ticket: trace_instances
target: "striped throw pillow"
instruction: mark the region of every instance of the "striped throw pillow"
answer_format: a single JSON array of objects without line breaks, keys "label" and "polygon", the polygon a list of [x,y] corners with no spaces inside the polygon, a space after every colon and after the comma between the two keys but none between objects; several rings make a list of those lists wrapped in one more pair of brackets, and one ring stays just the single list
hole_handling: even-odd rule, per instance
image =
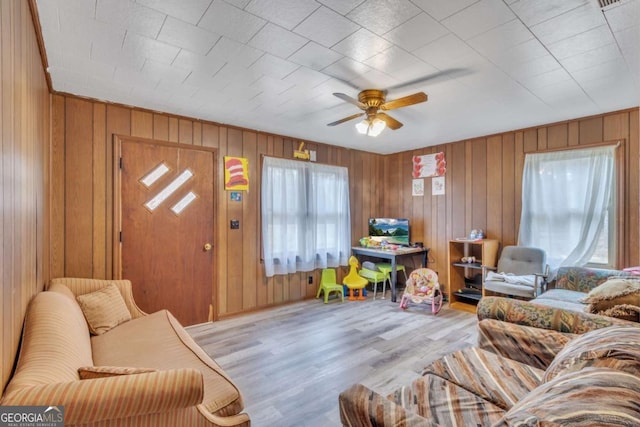
[{"label": "striped throw pillow", "polygon": [[640,400],[640,377],[627,372],[606,368],[597,368],[589,367],[576,372],[567,373],[537,387],[515,404],[495,426],[545,426],[550,425],[569,426],[640,425],[640,410],[637,404]]},{"label": "striped throw pillow", "polygon": [[131,319],[131,315],[120,292],[115,284],[109,284],[98,290],[90,293],[77,296],[77,301],[81,308],[89,327],[90,332],[95,335],[100,335],[108,331],[118,325]]},{"label": "striped throw pillow", "polygon": [[568,372],[576,371],[588,366],[597,366],[614,368],[624,370],[633,374],[640,376],[640,328],[631,326],[612,326],[604,328],[592,330],[575,338],[567,343],[563,349],[559,351],[547,368],[542,381],[549,381],[556,377]]}]

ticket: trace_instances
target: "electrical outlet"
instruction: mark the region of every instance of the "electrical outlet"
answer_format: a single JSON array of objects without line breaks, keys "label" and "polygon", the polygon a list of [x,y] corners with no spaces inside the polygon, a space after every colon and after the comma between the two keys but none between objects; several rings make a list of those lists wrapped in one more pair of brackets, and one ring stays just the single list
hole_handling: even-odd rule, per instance
[{"label": "electrical outlet", "polygon": [[240,227],[240,221],[238,220],[231,220],[230,223],[230,228],[233,229],[239,229]]},{"label": "electrical outlet", "polygon": [[309,285],[313,284],[313,276],[308,276],[308,284],[311,284]]}]

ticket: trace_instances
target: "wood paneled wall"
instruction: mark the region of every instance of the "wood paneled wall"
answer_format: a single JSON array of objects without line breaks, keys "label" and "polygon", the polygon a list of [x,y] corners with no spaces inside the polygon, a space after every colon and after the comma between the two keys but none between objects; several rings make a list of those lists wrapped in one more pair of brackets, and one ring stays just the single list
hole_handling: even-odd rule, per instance
[{"label": "wood paneled wall", "polygon": [[32,296],[41,291],[49,276],[47,259],[49,247],[48,234],[48,163],[50,97],[43,69],[28,2],[24,1],[0,1],[0,153],[0,306],[1,310],[0,349],[2,388],[6,385],[14,364],[26,307]]},{"label": "wood paneled wall", "polygon": [[[113,276],[112,234],[113,218],[113,161],[112,146],[113,134],[128,135],[159,140],[212,147],[217,149],[218,168],[217,211],[217,229],[214,247],[218,269],[215,308],[217,317],[315,296],[320,275],[318,271],[266,278],[260,258],[261,249],[259,201],[260,195],[260,163],[263,155],[291,158],[300,141],[280,136],[89,100],[59,94],[53,96],[52,185],[52,230],[51,277],[70,276],[109,278]],[[367,218],[383,213],[383,156],[305,141],[305,149],[316,150],[318,162],[349,167],[352,207],[352,236],[354,242],[367,232]],[[242,202],[232,202],[222,187],[224,156],[240,156],[249,159],[250,189],[244,193]],[[230,230],[230,219],[240,219],[241,229]],[[313,285],[308,284],[308,275],[313,276]]]},{"label": "wood paneled wall", "polygon": [[[386,156],[384,160],[385,175],[384,202],[387,216],[410,216],[412,240],[422,240],[430,249],[431,267],[438,271],[443,283],[448,283],[447,270],[447,246],[449,240],[466,235],[472,228],[484,229],[489,238],[500,240],[502,246],[517,244],[522,196],[521,192],[522,176],[525,154],[544,150],[592,144],[605,141],[625,140],[619,149],[622,169],[618,177],[622,211],[618,212],[618,268],[640,264],[640,226],[639,222],[640,174],[639,108],[585,118],[467,140]],[[446,195],[431,196],[431,178],[425,178],[425,197],[412,197],[411,177],[412,156],[441,152],[445,153],[448,168],[445,177]]]}]

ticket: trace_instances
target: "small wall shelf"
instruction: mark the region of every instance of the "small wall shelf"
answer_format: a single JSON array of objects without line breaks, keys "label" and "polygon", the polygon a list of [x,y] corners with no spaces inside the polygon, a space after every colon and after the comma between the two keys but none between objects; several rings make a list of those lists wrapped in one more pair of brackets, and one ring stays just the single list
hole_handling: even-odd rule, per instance
[{"label": "small wall shelf", "polygon": [[[453,240],[449,241],[448,259],[449,273],[449,282],[448,286],[450,307],[467,311],[475,312],[476,305],[482,296],[482,282],[481,278],[483,265],[494,267],[496,266],[499,247],[499,241],[492,239],[472,240]],[[469,257],[472,256],[476,258],[476,262],[472,263],[467,263],[460,261],[464,257]]]}]

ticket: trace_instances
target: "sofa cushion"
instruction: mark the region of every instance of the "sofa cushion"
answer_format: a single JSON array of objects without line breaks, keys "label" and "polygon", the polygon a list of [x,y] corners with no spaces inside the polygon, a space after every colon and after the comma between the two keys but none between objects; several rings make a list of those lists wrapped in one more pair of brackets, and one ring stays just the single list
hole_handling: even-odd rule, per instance
[{"label": "sofa cushion", "polygon": [[31,386],[74,381],[79,379],[77,371],[79,367],[93,364],[89,331],[83,315],[76,301],[61,293],[48,291],[38,293],[29,304],[24,322],[22,342],[15,373],[5,391],[6,398],[15,390]]},{"label": "sofa cushion", "polygon": [[510,408],[519,400],[540,384],[544,371],[475,347],[470,347],[449,354],[435,361],[424,370],[423,374],[433,374],[453,383],[505,410]]},{"label": "sofa cushion", "polygon": [[91,342],[94,358],[94,365],[142,367],[160,370],[168,370],[176,368],[195,368],[203,373],[204,385],[204,403],[209,411],[215,412],[224,407],[231,405],[228,409],[230,412],[242,410],[242,402],[238,389],[217,364],[193,340],[170,312],[162,310],[155,313],[124,323],[104,334],[93,336]]},{"label": "sofa cushion", "polygon": [[79,376],[81,380],[101,378],[125,375],[131,375],[143,373],[155,372],[158,370],[149,368],[127,367],[101,366],[87,366],[78,368]]},{"label": "sofa cushion", "polygon": [[624,305],[628,305],[640,307],[640,281],[638,277],[630,278],[611,278],[606,281],[589,292],[580,302],[588,304],[587,311],[593,313],[600,313],[614,307]]},{"label": "sofa cushion", "polygon": [[87,321],[91,333],[95,335],[100,335],[121,324],[131,319],[131,315],[117,287],[111,283],[98,290],[90,293],[77,296],[77,300]]},{"label": "sofa cushion", "polygon": [[611,369],[589,367],[576,372],[567,373],[539,386],[512,407],[497,426],[528,426],[551,425],[574,426],[612,425],[640,425],[640,412],[637,404],[640,400],[640,377],[629,373]]},{"label": "sofa cushion", "polygon": [[606,328],[598,329],[583,334],[572,340],[558,353],[545,372],[544,377],[545,382],[565,373],[580,370],[588,366],[608,366],[627,371],[640,377],[640,328],[629,326],[611,326]]},{"label": "sofa cushion", "polygon": [[499,421],[505,413],[503,409],[475,394],[445,379],[435,375],[428,374],[415,381],[409,386],[405,386],[398,389],[387,398],[409,411],[440,425],[445,426],[452,425],[469,426],[484,425],[489,426]]}]

